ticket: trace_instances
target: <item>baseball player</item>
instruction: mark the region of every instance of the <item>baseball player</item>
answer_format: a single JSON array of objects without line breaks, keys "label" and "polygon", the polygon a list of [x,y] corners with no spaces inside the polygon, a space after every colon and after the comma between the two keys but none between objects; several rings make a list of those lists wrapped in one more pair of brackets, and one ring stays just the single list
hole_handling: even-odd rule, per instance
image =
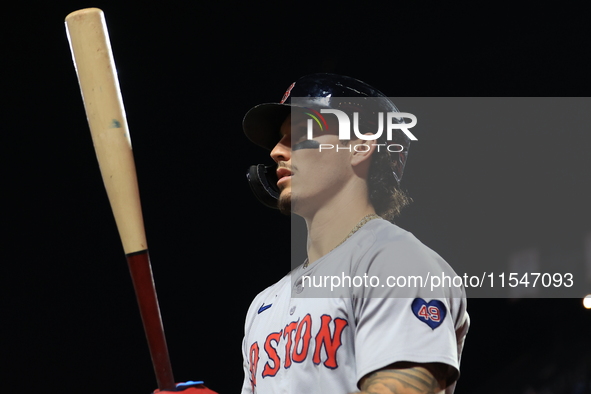
[{"label": "baseball player", "polygon": [[[464,288],[450,285],[427,289],[416,281],[427,276],[452,277],[456,274],[443,259],[409,233],[390,222],[409,201],[399,187],[407,157],[410,140],[403,119],[383,114],[399,112],[391,101],[376,89],[356,79],[330,74],[313,74],[301,78],[289,87],[280,103],[261,104],[248,111],[243,121],[244,132],[252,142],[270,151],[274,166],[257,165],[250,168],[248,178],[253,192],[261,202],[286,214],[295,214],[305,219],[307,230],[307,259],[276,283],[263,291],[254,299],[247,313],[243,343],[244,377],[242,393],[416,393],[453,393],[459,374],[460,355],[469,325]],[[340,130],[347,121],[356,134],[349,133],[350,139],[344,141]]]},{"label": "baseball player", "polygon": [[[444,260],[409,233],[390,222],[409,201],[399,187],[407,157],[410,139],[403,119],[390,99],[374,88],[356,79],[332,74],[313,74],[301,78],[290,86],[280,102],[256,105],[244,116],[243,129],[250,140],[269,151],[274,164],[250,166],[247,176],[253,193],[266,206],[303,217],[307,227],[307,258],[276,283],[257,295],[247,313],[242,349],[244,374],[242,394],[317,393],[453,393],[459,374],[460,357],[469,325],[464,287],[451,286],[424,287],[426,276],[453,278],[456,274]],[[190,382],[178,389],[197,394],[213,393],[200,382]],[[356,133],[342,134],[341,129],[346,122]]]}]

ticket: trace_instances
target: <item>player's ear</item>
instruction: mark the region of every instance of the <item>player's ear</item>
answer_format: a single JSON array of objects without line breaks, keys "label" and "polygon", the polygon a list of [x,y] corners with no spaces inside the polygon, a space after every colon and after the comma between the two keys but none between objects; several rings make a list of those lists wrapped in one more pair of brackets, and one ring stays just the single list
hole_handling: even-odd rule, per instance
[{"label": "player's ear", "polygon": [[370,159],[376,148],[375,141],[371,140],[366,140],[358,139],[350,142],[351,146],[351,163],[353,167],[369,165]]},{"label": "player's ear", "polygon": [[351,147],[351,166],[354,172],[358,177],[365,178],[369,172],[371,161],[370,159],[376,148],[375,144],[373,144],[373,141],[369,141],[358,139],[359,140],[350,141]]}]

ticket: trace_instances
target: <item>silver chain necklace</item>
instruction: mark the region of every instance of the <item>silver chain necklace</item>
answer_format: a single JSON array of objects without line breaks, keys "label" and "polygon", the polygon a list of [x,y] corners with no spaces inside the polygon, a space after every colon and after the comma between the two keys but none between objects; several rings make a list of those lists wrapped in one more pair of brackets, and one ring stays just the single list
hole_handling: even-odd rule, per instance
[{"label": "silver chain necklace", "polygon": [[[329,253],[336,248],[341,245],[361,228],[368,222],[374,219],[380,218],[380,216],[374,213],[365,216],[357,223],[349,233],[342,241],[329,251]],[[303,268],[307,268],[310,264],[309,260],[307,258],[304,263]]]}]

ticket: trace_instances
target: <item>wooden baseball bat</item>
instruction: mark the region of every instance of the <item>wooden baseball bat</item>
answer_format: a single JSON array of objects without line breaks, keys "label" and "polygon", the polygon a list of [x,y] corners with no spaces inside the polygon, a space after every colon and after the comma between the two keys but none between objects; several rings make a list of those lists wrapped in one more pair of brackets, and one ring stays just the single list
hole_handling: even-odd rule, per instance
[{"label": "wooden baseball bat", "polygon": [[103,180],[127,259],[154,368],[159,389],[164,390],[174,390],[175,386],[149,258],[131,142],[125,111],[105,20],[104,13],[99,8],[87,8],[70,13],[65,19],[66,29],[94,146]]}]

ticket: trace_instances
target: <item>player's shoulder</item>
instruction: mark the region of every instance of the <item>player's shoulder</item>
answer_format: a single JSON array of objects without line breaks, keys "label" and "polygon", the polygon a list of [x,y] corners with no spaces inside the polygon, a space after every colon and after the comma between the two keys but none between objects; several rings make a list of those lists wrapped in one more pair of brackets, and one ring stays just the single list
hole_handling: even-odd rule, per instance
[{"label": "player's shoulder", "polygon": [[408,231],[389,221],[382,219],[378,220],[374,220],[365,225],[364,228],[374,236],[375,242],[377,244],[393,242],[407,242],[416,239],[413,234]]},{"label": "player's shoulder", "polygon": [[394,250],[400,253],[406,251],[417,253],[420,252],[430,254],[436,254],[433,250],[420,241],[415,235],[393,223],[386,220],[375,220],[367,224],[367,231],[370,235],[371,239],[371,248],[373,251],[390,250]]},{"label": "player's shoulder", "polygon": [[367,250],[365,254],[365,260],[369,260],[375,263],[380,262],[391,264],[401,267],[416,269],[423,269],[427,268],[431,269],[447,271],[453,271],[447,262],[436,252],[421,241],[413,234],[397,225],[385,220],[374,220],[366,225],[366,240]]},{"label": "player's shoulder", "polygon": [[362,273],[371,276],[376,276],[382,279],[395,277],[397,280],[401,278],[407,281],[396,287],[386,287],[384,291],[380,287],[373,289],[372,296],[414,299],[440,299],[452,313],[456,327],[468,327],[469,323],[466,311],[466,295],[463,285],[455,286],[444,284],[431,287],[433,275],[439,278],[444,276],[452,278],[457,275],[451,265],[440,255],[421,241],[412,233],[396,225],[385,220],[376,220],[367,228],[366,241],[369,246],[353,271],[358,275]]}]

